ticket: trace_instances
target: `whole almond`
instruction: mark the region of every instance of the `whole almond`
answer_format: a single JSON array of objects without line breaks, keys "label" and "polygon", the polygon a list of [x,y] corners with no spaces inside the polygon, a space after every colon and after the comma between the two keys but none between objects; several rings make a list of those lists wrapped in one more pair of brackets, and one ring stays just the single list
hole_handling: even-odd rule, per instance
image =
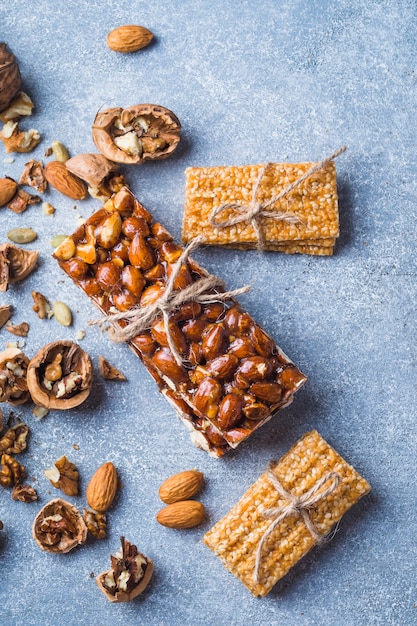
[{"label": "whole almond", "polygon": [[170,504],[157,513],[156,519],[159,523],[169,528],[182,529],[190,528],[199,525],[205,516],[205,508],[200,502],[192,500],[186,500]]},{"label": "whole almond", "polygon": [[14,196],[17,190],[17,183],[13,180],[9,178],[0,179],[0,207],[5,206]]},{"label": "whole almond", "polygon": [[117,474],[115,466],[111,462],[107,462],[100,467],[95,473],[88,484],[86,494],[86,498],[89,505],[93,510],[99,513],[103,513],[107,511],[111,504],[115,496],[117,488]]},{"label": "whole almond", "polygon": [[113,29],[107,36],[107,44],[110,49],[117,52],[126,53],[137,51],[147,46],[153,38],[153,33],[144,27],[136,25],[126,25]]},{"label": "whole almond", "polygon": [[159,489],[159,496],[161,500],[167,504],[171,504],[180,501],[188,500],[199,491],[203,483],[204,478],[203,473],[196,470],[188,470],[175,474],[163,482]]},{"label": "whole almond", "polygon": [[63,194],[75,200],[82,200],[87,194],[87,190],[85,184],[77,177],[71,173],[63,162],[59,161],[50,161],[44,168],[45,177],[51,186]]}]

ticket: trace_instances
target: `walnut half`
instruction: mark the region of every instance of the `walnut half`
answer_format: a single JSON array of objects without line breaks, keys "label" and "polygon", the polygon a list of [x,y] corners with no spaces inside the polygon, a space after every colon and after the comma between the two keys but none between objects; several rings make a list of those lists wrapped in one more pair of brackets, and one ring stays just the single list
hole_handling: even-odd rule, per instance
[{"label": "walnut half", "polygon": [[89,395],[92,387],[93,377],[93,367],[89,355],[82,350],[79,345],[69,340],[63,340],[50,343],[43,347],[28,364],[27,381],[28,387],[35,404],[51,409],[57,409],[61,410],[73,408],[81,404]]},{"label": "walnut half", "polygon": [[93,140],[98,150],[108,159],[117,163],[132,164],[137,164],[147,160],[165,159],[175,150],[180,140],[181,124],[173,112],[159,105],[147,104],[138,104],[125,109],[119,108],[113,108],[102,111],[97,114],[92,127]]},{"label": "walnut half", "polygon": [[42,508],[35,518],[32,531],[34,539],[39,547],[45,551],[55,553],[66,553],[78,545],[85,543],[87,536],[87,528],[83,519],[76,507],[62,499],[54,499]]},{"label": "walnut half", "polygon": [[131,601],[143,592],[151,579],[153,572],[153,561],[138,551],[136,546],[129,543],[124,537],[120,537],[122,548],[116,554],[111,556],[111,569],[98,575],[96,581],[99,588],[110,602],[114,602],[118,603]]}]

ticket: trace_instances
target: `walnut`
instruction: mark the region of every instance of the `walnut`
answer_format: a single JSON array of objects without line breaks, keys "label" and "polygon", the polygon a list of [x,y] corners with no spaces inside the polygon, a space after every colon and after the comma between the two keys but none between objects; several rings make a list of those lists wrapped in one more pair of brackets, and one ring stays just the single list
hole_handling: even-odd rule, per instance
[{"label": "walnut", "polygon": [[27,384],[27,369],[29,360],[19,348],[9,348],[0,353],[0,402],[8,402],[16,406],[25,403],[30,397]]},{"label": "walnut", "polygon": [[17,61],[12,52],[7,49],[6,43],[0,43],[0,112],[7,107],[19,90],[21,85],[21,76]]},{"label": "walnut", "polygon": [[22,280],[28,276],[34,269],[37,263],[39,253],[36,251],[29,251],[13,244],[6,243],[0,245],[0,292],[6,291],[9,285]]},{"label": "walnut", "polygon": [[23,322],[18,325],[8,324],[5,328],[8,332],[17,336],[25,337],[28,335],[29,329],[29,324],[25,322]]},{"label": "walnut", "polygon": [[108,199],[113,194],[108,186],[112,186],[112,180],[116,177],[121,178],[124,183],[124,178],[115,171],[119,168],[116,163],[109,161],[106,157],[101,154],[80,154],[66,161],[66,166],[69,171],[83,180],[88,183],[88,190],[91,196],[104,200]]},{"label": "walnut", "polygon": [[115,367],[108,362],[103,356],[99,355],[98,357],[99,369],[101,376],[105,379],[110,380],[127,381],[126,377]]},{"label": "walnut", "polygon": [[1,465],[0,476],[0,484],[4,487],[11,487],[15,485],[20,483],[25,474],[25,470],[24,466],[20,465],[13,456],[3,453],[0,460]]},{"label": "walnut", "polygon": [[11,210],[16,213],[22,213],[26,210],[28,206],[41,202],[41,197],[31,194],[20,188],[18,188],[12,200],[7,204],[7,208]]},{"label": "walnut", "polygon": [[181,124],[173,112],[159,105],[145,104],[139,104],[125,109],[119,108],[113,108],[102,111],[97,114],[92,127],[93,141],[100,152],[111,161],[124,164],[141,163],[146,160],[165,159],[176,149],[180,139]]},{"label": "walnut", "polygon": [[85,543],[87,536],[87,528],[77,508],[64,500],[60,499],[54,499],[42,508],[35,518],[33,526],[33,536],[37,544],[42,550],[53,553],[66,553],[78,545]]},{"label": "walnut", "polygon": [[87,526],[88,532],[94,537],[98,539],[102,539],[106,537],[107,520],[105,514],[91,511],[83,508],[83,518]]},{"label": "walnut", "polygon": [[32,291],[32,297],[34,302],[33,309],[37,314],[40,319],[50,318],[53,314],[52,308],[49,302],[45,296],[39,292]]},{"label": "walnut", "polygon": [[0,306],[0,329],[7,323],[11,316],[12,312],[12,306],[10,305],[4,305]]},{"label": "walnut", "polygon": [[31,486],[26,484],[24,485],[20,484],[16,484],[13,489],[11,495],[12,499],[26,503],[35,501],[38,499],[38,495],[35,489]]},{"label": "walnut", "polygon": [[0,438],[0,453],[13,454],[18,454],[25,450],[27,446],[27,437],[29,433],[29,427],[23,423],[19,423],[14,426],[9,428]]},{"label": "walnut", "polygon": [[45,192],[47,186],[47,182],[45,176],[42,162],[33,159],[25,164],[25,168],[19,180],[19,185],[26,185],[30,186],[34,188],[41,193]]},{"label": "walnut", "polygon": [[48,344],[41,349],[30,362],[28,366],[27,382],[30,393],[35,403],[50,409],[67,409],[75,407],[82,403],[90,395],[93,379],[93,368],[89,355],[82,350],[79,345],[69,340],[63,340]]},{"label": "walnut", "polygon": [[79,490],[78,485],[79,474],[75,465],[66,458],[66,456],[62,456],[54,465],[52,469],[45,470],[44,474],[50,481],[53,486],[62,490],[66,495],[71,496],[77,495]]},{"label": "walnut", "polygon": [[31,115],[34,107],[34,104],[29,96],[22,91],[16,95],[7,107],[7,108],[0,113],[0,118],[5,124],[9,121],[14,121],[18,119],[23,116],[27,116]]},{"label": "walnut", "polygon": [[122,549],[114,555],[111,556],[111,569],[98,575],[96,581],[99,588],[110,602],[127,602],[132,600],[144,591],[148,584],[152,576],[153,570],[153,562],[138,551],[135,545],[131,544],[121,536]]},{"label": "walnut", "polygon": [[41,142],[41,137],[38,131],[34,129],[30,129],[27,131],[20,131],[18,123],[11,121],[6,123],[0,133],[0,138],[3,142],[7,153],[17,152],[20,153],[26,153],[31,151]]}]

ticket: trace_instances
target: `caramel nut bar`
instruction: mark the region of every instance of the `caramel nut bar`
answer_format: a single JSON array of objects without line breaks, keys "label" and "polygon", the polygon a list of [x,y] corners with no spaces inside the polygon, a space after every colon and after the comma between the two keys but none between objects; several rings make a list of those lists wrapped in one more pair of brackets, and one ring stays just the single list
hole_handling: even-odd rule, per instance
[{"label": "caramel nut bar", "polygon": [[[308,177],[305,181],[269,208],[274,211],[282,211],[294,216],[300,220],[294,223],[272,218],[262,217],[261,222],[262,230],[265,241],[265,250],[274,250],[289,253],[303,253],[317,255],[331,255],[339,232],[338,201],[336,181],[336,168],[334,162],[329,162],[322,169]],[[209,217],[213,209],[225,203],[235,203],[243,206],[251,203],[254,187],[264,164],[247,166],[209,167],[193,167],[186,170],[185,208],[183,222],[182,239],[184,243],[201,234],[204,243],[245,249],[257,247],[257,238],[254,228],[248,221],[229,226],[218,228],[211,225]],[[313,164],[309,163],[292,164],[288,163],[270,164],[262,176],[257,193],[256,200],[262,204],[272,199],[307,172]],[[236,213],[229,209],[222,211],[222,220],[226,220]]]},{"label": "caramel nut bar", "polygon": [[[306,378],[285,355],[275,343],[235,301],[216,302],[214,297],[212,303],[185,302],[169,314],[169,327],[171,339],[183,359],[183,364],[178,364],[168,346],[166,330],[161,316],[155,318],[149,329],[132,338],[128,343],[154,378],[161,392],[175,409],[189,430],[194,443],[216,457],[238,445],[275,413],[292,401],[293,395],[304,383]],[[183,250],[160,223],[153,221],[152,216],[126,187],[109,200],[55,250],[54,255],[61,267],[90,298],[103,314],[117,313],[152,304],[163,294],[169,277]],[[183,264],[174,284],[175,290],[181,290],[209,274],[189,257]],[[130,322],[123,319],[112,323],[124,329]]]},{"label": "caramel nut bar", "polygon": [[[237,577],[256,596],[266,596],[277,581],[281,578],[316,544],[301,515],[293,514],[286,517],[275,527],[264,544],[261,556],[258,583],[254,579],[256,552],[260,541],[271,523],[271,519],[264,516],[263,511],[271,507],[282,507],[287,503],[271,483],[265,472],[248,490],[230,512],[207,532],[203,539],[204,543],[219,557],[225,567]],[[315,430],[304,435],[272,468],[272,472],[286,491],[297,496],[304,494],[330,472],[336,472],[340,477],[340,482],[331,494],[319,501],[308,509],[308,515],[321,536],[325,536],[349,508],[370,490],[370,486]]]}]

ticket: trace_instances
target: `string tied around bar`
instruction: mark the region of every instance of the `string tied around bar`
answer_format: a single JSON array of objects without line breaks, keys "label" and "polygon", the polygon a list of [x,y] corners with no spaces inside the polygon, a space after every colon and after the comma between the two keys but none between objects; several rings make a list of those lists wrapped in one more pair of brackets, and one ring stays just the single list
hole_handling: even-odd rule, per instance
[{"label": "string tied around bar", "polygon": [[[197,302],[201,304],[206,304],[216,302],[225,302],[250,290],[249,285],[233,290],[226,291],[224,282],[218,277],[213,275],[204,276],[183,289],[175,290],[174,285],[182,266],[187,260],[190,255],[202,242],[202,237],[196,237],[185,247],[181,255],[175,263],[162,295],[154,302],[148,305],[135,307],[127,311],[106,315],[99,319],[87,322],[91,325],[98,325],[106,328],[111,339],[116,342],[127,342],[151,327],[152,323],[158,316],[162,314],[168,345],[178,366],[183,364],[183,359],[180,352],[176,346],[170,329],[169,318],[170,313],[186,302]],[[123,320],[130,322],[124,328],[114,323]]]},{"label": "string tied around bar", "polygon": [[[249,222],[254,229],[257,242],[257,249],[261,252],[265,250],[265,239],[262,230],[262,218],[268,218],[293,224],[302,223],[302,220],[293,213],[286,211],[272,211],[267,209],[286,196],[294,189],[299,186],[308,178],[317,172],[341,154],[346,151],[346,146],[343,146],[321,161],[312,165],[307,171],[278,194],[269,200],[262,203],[257,200],[258,191],[263,178],[268,168],[273,164],[269,162],[262,167],[255,182],[252,192],[252,196],[249,204],[241,204],[234,202],[223,203],[213,208],[208,218],[212,227],[220,229],[236,225],[240,223]],[[223,220],[218,219],[219,214],[227,210],[231,210],[235,212],[236,216],[231,216]]]},{"label": "string tied around bar", "polygon": [[279,523],[289,516],[296,515],[300,515],[316,544],[322,542],[324,538],[318,531],[309,513],[309,509],[322,500],[333,493],[340,483],[342,479],[341,475],[337,472],[332,471],[325,474],[306,492],[299,496],[292,494],[285,489],[272,470],[271,464],[267,471],[267,478],[282,498],[288,502],[280,506],[263,510],[263,516],[272,520],[272,521],[261,538],[256,551],[254,575],[254,582],[259,585],[262,560],[262,556],[263,548],[265,543]]}]

